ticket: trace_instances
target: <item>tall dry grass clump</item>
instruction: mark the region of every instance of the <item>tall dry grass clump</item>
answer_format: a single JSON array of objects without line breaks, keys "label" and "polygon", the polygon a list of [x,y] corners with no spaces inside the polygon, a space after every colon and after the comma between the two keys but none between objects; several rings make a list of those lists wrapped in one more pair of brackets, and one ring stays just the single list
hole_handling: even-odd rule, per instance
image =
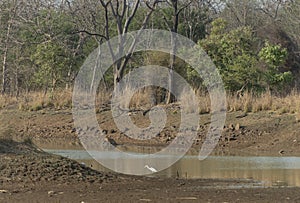
[{"label": "tall dry grass clump", "polygon": [[251,111],[255,113],[255,112],[264,111],[272,110],[273,102],[273,97],[270,91],[268,91],[258,96],[255,96],[253,99],[253,104],[252,109]]},{"label": "tall dry grass clump", "polygon": [[15,97],[7,95],[0,95],[0,108],[4,108],[12,105],[16,105],[18,103],[18,99]]},{"label": "tall dry grass clump", "polygon": [[99,108],[96,110],[100,111],[102,108],[106,108],[110,103],[111,98],[112,94],[111,96],[111,91],[107,90],[109,89],[102,88],[101,90],[97,92],[96,101],[96,106]]},{"label": "tall dry grass clump", "polygon": [[211,101],[209,95],[206,93],[202,93],[201,89],[196,91],[196,95],[198,102],[198,109],[200,114],[205,114],[210,112],[211,110]]},{"label": "tall dry grass clump", "polygon": [[23,95],[18,98],[18,105],[20,110],[25,110],[36,111],[41,110],[45,108],[54,108],[58,110],[63,109],[71,108],[72,106],[72,91],[70,90],[56,90],[58,91],[50,92],[45,94],[44,92],[31,92]]},{"label": "tall dry grass clump", "polygon": [[151,87],[147,87],[140,89],[136,90],[130,86],[126,86],[118,96],[113,99],[116,105],[124,109],[128,108],[131,109],[148,109],[156,105],[156,101],[154,93],[154,91]]},{"label": "tall dry grass clump", "polygon": [[[242,94],[227,94],[227,110],[230,112],[238,111],[249,112],[272,111],[280,114],[289,113],[295,114],[300,122],[300,93],[294,89],[290,94],[283,96],[274,95],[269,91],[259,94],[255,94],[250,91],[246,91]],[[0,108],[4,108],[10,106],[18,106],[20,110],[24,110],[37,111],[46,108],[52,108],[57,110],[64,109],[72,109],[72,90],[57,90],[59,91],[45,93],[43,92],[32,92],[16,97],[5,95],[0,95]],[[165,99],[161,96],[165,94],[164,89],[159,89],[156,87],[147,87],[137,90],[136,90],[128,86],[123,89],[123,94],[115,101],[120,108],[141,109],[148,109],[160,103],[164,103]],[[209,93],[198,91],[193,92],[189,91],[183,91],[178,99],[185,108],[190,112],[199,111],[200,114],[210,113],[211,109],[211,103]],[[101,89],[97,94],[96,101],[96,110],[103,109],[103,107],[108,108],[112,98],[112,90]],[[195,101],[198,105],[196,108],[194,105]],[[191,95],[196,94],[196,97]]]},{"label": "tall dry grass clump", "polygon": [[[203,96],[202,99],[201,96],[197,94],[194,91],[190,90],[183,90],[180,95],[179,98],[179,102],[181,103],[181,107],[184,109],[185,113],[197,113],[195,112],[204,113],[205,111],[205,114],[208,110],[207,106],[205,104],[207,97]],[[204,100],[202,100],[203,97]]]},{"label": "tall dry grass clump", "polygon": [[22,110],[26,110],[37,111],[42,109],[46,107],[49,103],[47,100],[47,96],[45,93],[41,92],[31,92],[21,96],[19,100],[19,109]]},{"label": "tall dry grass clump", "polygon": [[248,112],[252,111],[254,103],[254,98],[252,92],[244,92],[244,93],[239,95],[235,94],[228,94],[227,97],[227,107],[228,111],[232,112],[233,111],[241,111]]},{"label": "tall dry grass clump", "polygon": [[228,107],[228,111],[235,111],[254,112],[254,113],[262,111],[272,111],[280,113],[278,114],[289,113],[295,113],[300,112],[300,93],[296,91],[292,91],[289,95],[283,96],[278,96],[274,95],[269,91],[256,95],[251,92],[246,92],[241,95],[228,95],[227,98]]}]

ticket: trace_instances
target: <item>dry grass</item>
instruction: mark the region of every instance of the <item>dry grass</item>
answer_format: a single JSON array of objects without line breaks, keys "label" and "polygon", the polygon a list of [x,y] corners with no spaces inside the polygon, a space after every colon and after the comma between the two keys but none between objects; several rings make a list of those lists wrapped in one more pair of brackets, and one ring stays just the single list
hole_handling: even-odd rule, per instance
[{"label": "dry grass", "polygon": [[18,99],[15,97],[4,95],[0,95],[0,108],[4,108],[8,106],[15,105],[18,103]]},{"label": "dry grass", "polygon": [[258,96],[254,96],[251,92],[247,92],[245,93],[241,96],[231,95],[227,97],[228,109],[230,111],[240,111],[249,112],[270,111],[274,111],[280,113],[278,114],[289,113],[300,113],[300,94],[295,91],[292,92],[292,93],[284,97],[274,96],[269,92],[264,93]]},{"label": "dry grass", "polygon": [[[229,112],[236,111],[252,112],[254,113],[262,111],[273,111],[279,114],[290,113],[295,114],[297,120],[300,121],[300,92],[294,91],[284,97],[275,96],[268,92],[259,95],[255,95],[251,92],[246,92],[242,95],[238,96],[232,94],[227,96],[227,108]],[[10,106],[17,106],[21,110],[26,110],[37,111],[45,108],[64,109],[72,107],[72,92],[63,90],[52,93],[45,94],[41,92],[36,92],[23,95],[17,98],[9,96],[0,96],[0,108],[4,108]],[[118,100],[120,107],[124,108],[129,105],[129,108],[133,109],[150,108],[161,102],[159,101],[160,93],[158,93],[157,89],[149,87],[136,91],[128,87],[125,90],[123,95]],[[198,102],[199,114],[210,113],[210,99],[208,95],[196,92],[196,98]],[[96,105],[100,108],[110,103],[111,97],[111,91],[105,91],[103,90],[97,94]],[[192,101],[193,97],[186,92],[183,92],[180,97],[180,100],[190,112],[196,111]]]},{"label": "dry grass", "polygon": [[205,94],[202,94],[200,90],[196,91],[196,95],[198,100],[198,110],[200,114],[205,114],[210,112],[211,108],[211,103],[209,95]]},{"label": "dry grass", "polygon": [[122,94],[117,97],[113,98],[113,102],[121,108],[126,109],[126,108],[133,109],[140,109],[142,108],[147,109],[153,107],[156,103],[155,94],[153,89],[148,87],[142,89],[136,90],[128,86],[122,92]]},{"label": "dry grass", "polygon": [[72,93],[71,91],[61,90],[63,91],[58,91],[51,93],[45,94],[42,92],[32,92],[27,94],[21,95],[23,96],[18,97],[16,104],[18,105],[19,110],[24,110],[37,111],[41,110],[45,108],[54,108],[58,110],[62,109],[71,108],[72,104]]},{"label": "dry grass", "polygon": [[[251,92],[245,92],[244,94],[240,96],[234,95],[229,96],[227,100],[230,108],[228,109],[231,111],[244,111],[245,113],[250,112],[255,112],[271,110],[272,103],[272,99],[273,99],[270,93],[266,93],[262,95],[258,96],[254,96]],[[232,100],[234,101],[233,104],[234,105],[230,105]]]},{"label": "dry grass", "polygon": [[181,105],[186,113],[194,113],[198,111],[201,112],[201,107],[198,105],[203,103],[198,101],[200,101],[200,97],[196,96],[195,95],[194,97],[195,93],[191,91],[183,91],[180,96],[179,101],[181,104]]}]

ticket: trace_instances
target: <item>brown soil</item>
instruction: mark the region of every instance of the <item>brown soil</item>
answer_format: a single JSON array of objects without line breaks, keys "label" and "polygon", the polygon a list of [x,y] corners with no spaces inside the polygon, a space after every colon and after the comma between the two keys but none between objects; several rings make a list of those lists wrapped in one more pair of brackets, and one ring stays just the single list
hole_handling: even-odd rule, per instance
[{"label": "brown soil", "polygon": [[[280,114],[273,112],[246,113],[240,112],[227,113],[227,118],[222,135],[214,153],[266,155],[279,156],[296,156],[300,155],[300,134],[298,130],[300,127],[300,122],[296,122],[295,115],[289,114]],[[70,110],[61,111],[47,110],[36,112],[28,112],[12,110],[2,110],[0,117],[1,124],[0,135],[3,137],[16,140],[22,140],[29,138],[36,142],[46,143],[48,141],[56,146],[66,142],[75,147],[80,147],[80,141],[77,136],[73,123],[73,118]],[[180,122],[180,114],[177,106],[168,106],[167,113],[168,118],[166,128],[156,137],[147,141],[134,140],[119,131],[115,124],[110,111],[104,111],[96,115],[100,126],[107,135],[107,137],[113,138],[118,144],[125,145],[144,145],[160,147],[166,146],[176,137]],[[198,136],[193,145],[193,151],[199,151],[204,140],[205,140],[210,121],[210,114],[201,115],[200,128]],[[147,127],[149,123],[148,115],[144,116],[142,111],[131,112],[131,117],[135,124],[141,127]]]},{"label": "brown soil", "polygon": [[[0,146],[0,202],[146,202],[150,201],[155,202],[295,202],[300,201],[300,188],[279,187],[275,188],[239,188],[242,182],[250,183],[245,180],[197,180],[165,179],[127,176],[110,173],[97,172],[74,161],[45,153],[34,146],[28,138],[36,142],[44,143],[48,141],[56,145],[61,145],[66,142],[74,147],[80,147],[73,124],[71,111],[63,111],[45,110],[37,112],[25,112],[12,109],[8,109],[0,111],[0,133],[1,137]],[[228,113],[222,137],[214,153],[271,155],[276,156],[289,155],[298,156],[300,152],[300,135],[298,131],[300,123],[296,122],[294,115],[286,114],[280,115],[270,112],[250,113],[246,115],[241,112]],[[167,110],[168,118],[168,124],[158,137],[146,142],[133,140],[119,132],[113,121],[110,111],[105,111],[97,115],[101,127],[107,132],[107,136],[113,138],[118,144],[131,145],[165,146],[174,139],[179,125],[180,117],[177,106],[169,106]],[[210,119],[210,115],[202,115],[200,123],[202,127],[198,133],[198,137],[193,147],[193,151],[198,151],[205,137]],[[132,118],[136,124],[142,127],[149,125],[148,117],[143,115],[142,111],[132,112]]]}]

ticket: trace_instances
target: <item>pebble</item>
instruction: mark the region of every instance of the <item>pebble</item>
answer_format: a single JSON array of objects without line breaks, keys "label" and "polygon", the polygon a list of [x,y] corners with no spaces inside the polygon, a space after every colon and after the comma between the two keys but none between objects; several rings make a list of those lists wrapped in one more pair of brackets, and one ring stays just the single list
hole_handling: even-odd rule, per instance
[{"label": "pebble", "polygon": [[240,124],[238,122],[235,127],[235,130],[238,130],[236,131],[240,130]]},{"label": "pebble", "polygon": [[229,129],[234,130],[235,129],[233,124],[230,124],[228,127]]},{"label": "pebble", "polygon": [[48,191],[48,195],[54,195],[56,193],[53,191]]}]

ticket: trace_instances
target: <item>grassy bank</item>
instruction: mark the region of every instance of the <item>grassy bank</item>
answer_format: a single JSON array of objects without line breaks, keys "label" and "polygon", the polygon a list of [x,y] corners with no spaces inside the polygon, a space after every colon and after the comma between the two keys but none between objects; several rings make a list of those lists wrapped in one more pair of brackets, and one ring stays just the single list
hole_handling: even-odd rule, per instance
[{"label": "grassy bank", "polygon": [[[300,120],[300,93],[294,91],[286,96],[282,97],[273,95],[269,92],[258,95],[250,92],[246,92],[242,95],[227,94],[227,110],[230,112],[239,111],[248,112],[273,111],[281,114],[288,113],[297,114]],[[58,91],[51,93],[45,94],[42,92],[33,92],[26,94],[24,94],[18,97],[3,95],[0,96],[0,108],[5,108],[9,107],[16,108],[27,111],[38,111],[47,108],[52,108],[57,110],[66,109],[71,109],[72,105],[72,91],[62,90],[64,91]],[[130,101],[130,107],[134,109],[137,108],[146,108],[155,104],[155,98],[152,96],[155,92],[148,90],[143,90],[135,93],[128,89],[128,93],[124,97],[124,101],[129,98],[131,93],[133,96]],[[199,104],[199,112],[202,114],[210,112],[210,100],[209,95],[205,95],[198,93],[196,93]],[[111,93],[103,91],[97,94],[96,103],[99,108],[100,108],[104,105],[109,103],[111,98]],[[183,103],[187,104],[191,101],[189,95],[182,95],[181,97]]]}]

